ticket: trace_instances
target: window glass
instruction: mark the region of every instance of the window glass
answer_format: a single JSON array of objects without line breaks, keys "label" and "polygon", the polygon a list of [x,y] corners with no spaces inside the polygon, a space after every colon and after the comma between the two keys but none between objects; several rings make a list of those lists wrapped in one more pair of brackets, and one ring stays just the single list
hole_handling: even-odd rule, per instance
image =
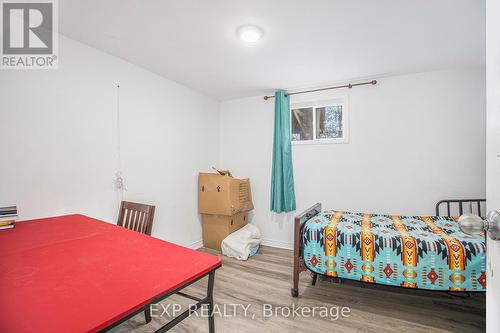
[{"label": "window glass", "polygon": [[315,110],[316,112],[316,139],[326,139],[343,138],[342,105],[336,105],[334,106],[317,107]]},{"label": "window glass", "polygon": [[292,109],[291,115],[292,119],[291,121],[292,125],[292,141],[298,141],[313,140],[313,110],[312,106],[307,108],[300,108]]}]

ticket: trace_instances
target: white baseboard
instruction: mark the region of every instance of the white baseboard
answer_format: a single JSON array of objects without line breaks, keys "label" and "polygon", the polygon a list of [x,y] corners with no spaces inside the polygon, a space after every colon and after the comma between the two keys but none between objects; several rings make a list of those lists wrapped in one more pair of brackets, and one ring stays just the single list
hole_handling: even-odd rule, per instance
[{"label": "white baseboard", "polygon": [[202,246],[203,248],[203,242],[200,238],[200,240],[194,242],[187,245],[185,245],[185,247],[196,250],[197,249],[201,248]]},{"label": "white baseboard", "polygon": [[[286,242],[279,241],[267,239],[262,239],[261,245],[266,246],[277,248],[293,250],[293,244]],[[200,248],[203,247],[203,240],[199,240],[184,246],[191,249],[195,249],[195,250]]]},{"label": "white baseboard", "polygon": [[291,243],[280,241],[273,240],[267,239],[262,239],[262,241],[261,245],[266,246],[284,249],[287,249],[292,250],[293,248],[293,244]]}]

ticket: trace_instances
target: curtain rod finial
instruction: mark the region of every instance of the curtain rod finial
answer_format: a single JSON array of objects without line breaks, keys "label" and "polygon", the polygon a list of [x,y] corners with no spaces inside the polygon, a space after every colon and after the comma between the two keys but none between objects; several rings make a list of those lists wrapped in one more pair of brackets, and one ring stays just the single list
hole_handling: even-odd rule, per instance
[{"label": "curtain rod finial", "polygon": [[263,96],[265,97],[262,99],[267,100],[270,98],[268,96]]},{"label": "curtain rod finial", "polygon": [[378,83],[377,80],[372,80],[371,83],[372,85],[376,85]]}]

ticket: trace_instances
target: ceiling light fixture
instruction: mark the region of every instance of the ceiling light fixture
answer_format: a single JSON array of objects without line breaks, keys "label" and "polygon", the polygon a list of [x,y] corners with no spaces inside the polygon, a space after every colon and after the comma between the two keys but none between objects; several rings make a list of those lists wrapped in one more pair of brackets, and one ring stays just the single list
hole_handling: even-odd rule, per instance
[{"label": "ceiling light fixture", "polygon": [[263,34],[263,30],[259,27],[254,25],[244,25],[237,28],[236,32],[237,34],[241,40],[248,44],[253,44],[255,43],[262,38]]}]

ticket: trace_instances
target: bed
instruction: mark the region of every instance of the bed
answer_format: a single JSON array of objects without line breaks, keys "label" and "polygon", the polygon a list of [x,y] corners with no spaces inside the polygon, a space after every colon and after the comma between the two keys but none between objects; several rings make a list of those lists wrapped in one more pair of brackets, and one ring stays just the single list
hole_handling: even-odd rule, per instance
[{"label": "bed", "polygon": [[[372,214],[330,210],[322,211],[320,202],[295,218],[294,262],[292,296],[297,297],[300,271],[308,270],[312,273],[314,286],[318,275],[326,276],[335,279],[348,279],[362,282],[417,289],[459,292],[480,292],[486,290],[486,247],[484,235],[476,236],[467,235],[460,231],[457,218],[466,211],[480,215],[485,199],[443,200],[436,205],[436,216],[403,216]],[[442,216],[443,204],[447,216]],[[459,214],[453,216],[453,209]]]}]

